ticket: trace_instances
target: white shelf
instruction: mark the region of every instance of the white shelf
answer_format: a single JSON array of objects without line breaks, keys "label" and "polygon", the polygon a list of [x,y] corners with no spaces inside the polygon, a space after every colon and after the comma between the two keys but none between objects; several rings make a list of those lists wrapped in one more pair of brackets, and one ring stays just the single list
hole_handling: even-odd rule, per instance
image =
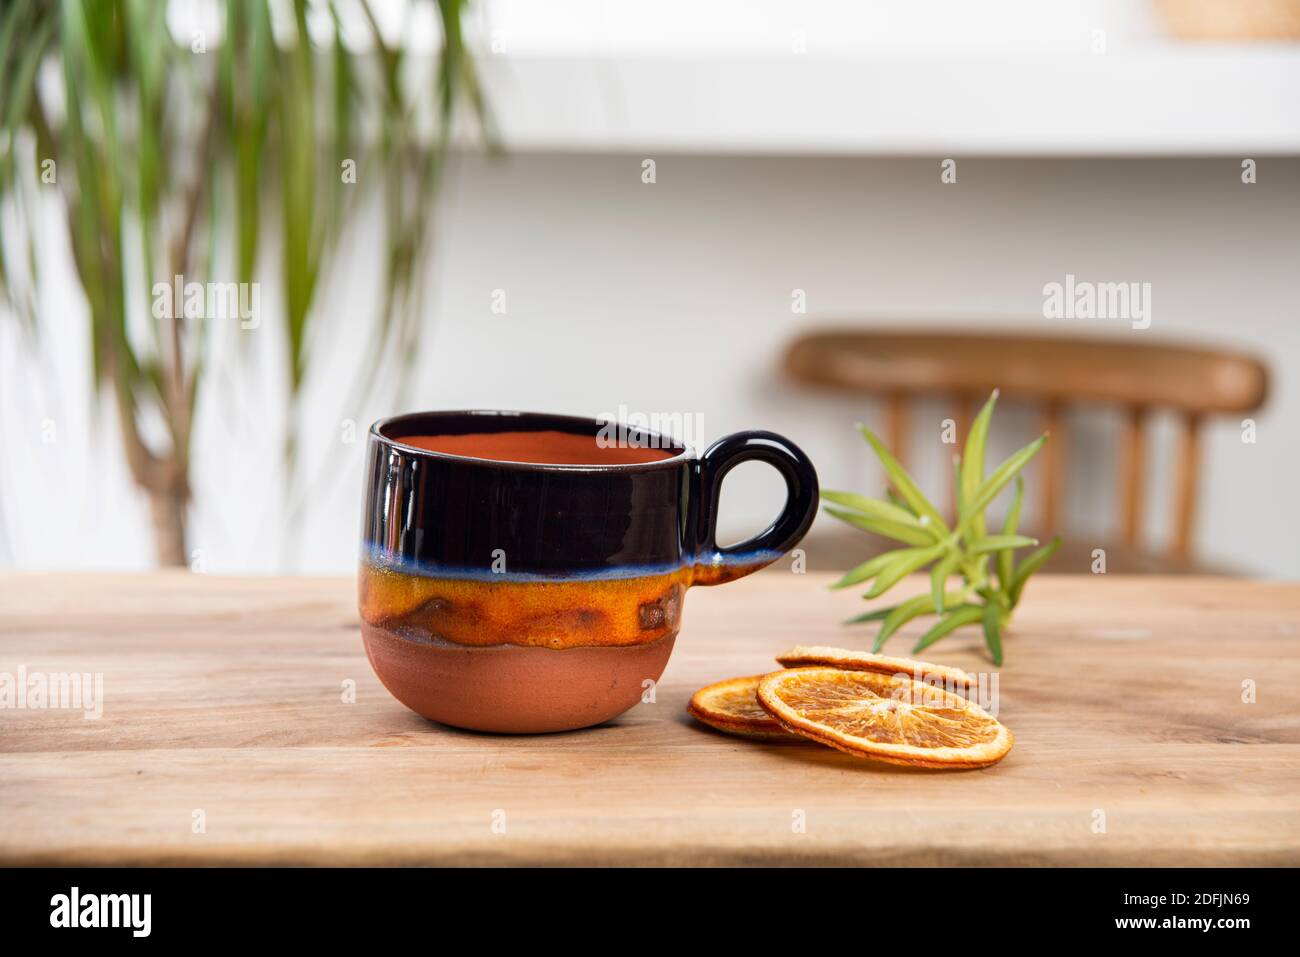
[{"label": "white shelf", "polygon": [[511,151],[648,151],[790,155],[1241,156],[1300,154],[1300,46],[1159,44],[1120,54],[925,51],[909,56],[896,50],[842,57],[798,55],[715,58],[643,58],[576,56],[483,57],[479,62],[506,146]]}]

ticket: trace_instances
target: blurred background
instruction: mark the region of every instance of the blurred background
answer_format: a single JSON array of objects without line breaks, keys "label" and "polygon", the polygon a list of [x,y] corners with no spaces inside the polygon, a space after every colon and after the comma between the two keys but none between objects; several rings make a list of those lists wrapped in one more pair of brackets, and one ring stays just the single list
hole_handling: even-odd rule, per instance
[{"label": "blurred background", "polygon": [[[99,165],[78,164],[65,135],[54,182],[42,182],[43,134],[25,103],[3,132],[9,167],[0,196],[8,306],[0,322],[0,564],[19,569],[146,569],[160,559],[150,495],[128,461],[115,399],[125,346],[140,353],[139,396],[198,380],[186,435],[183,564],[207,573],[350,572],[356,565],[365,430],[376,417],[413,409],[502,408],[650,419],[699,447],[734,429],[765,428],[790,436],[817,462],[824,487],[880,494],[882,474],[854,425],[863,421],[898,445],[925,491],[947,500],[953,437],[994,384],[1003,388],[990,453],[1004,455],[1050,426],[1057,457],[1043,456],[1027,472],[1029,525],[1066,535],[1056,570],[1088,571],[1103,547],[1110,571],[1210,570],[1271,577],[1299,577],[1300,325],[1295,287],[1300,250],[1300,0],[1060,0],[656,3],[480,0],[472,5],[360,1],[266,5],[272,43],[305,52],[265,96],[280,97],[252,165],[273,169],[251,207],[263,221],[254,257],[240,269],[238,189],[203,191],[193,214],[211,255],[191,257],[188,279],[257,283],[258,322],[194,321],[180,362],[151,336],[151,279],[172,281],[166,254],[142,269],[148,243],[131,239],[110,266],[124,271],[115,367],[96,385],[105,278],[87,267],[107,228],[74,216]],[[137,140],[156,127],[155,155],[192,151],[162,190],[159,250],[186,212],[186,185],[218,179],[223,150],[238,158],[240,92],[261,61],[225,57],[241,28],[223,3],[172,0],[161,29],[135,3],[109,4],[120,18],[49,26],[32,80],[57,136],[80,109],[93,116],[76,134],[130,163],[115,187],[127,213],[111,227],[130,235],[143,191]],[[377,340],[393,279],[390,225],[399,217],[424,229],[412,260],[409,334],[390,339],[373,385],[359,388],[358,365]],[[337,39],[357,64],[356,130],[291,163],[275,156],[317,135],[289,97],[328,113]],[[756,531],[780,511],[782,481],[753,464],[727,478],[721,527],[734,541]],[[1053,314],[1048,287],[1064,283],[1137,284],[1122,314]],[[822,516],[807,541],[809,568],[844,568],[866,556],[873,544]],[[464,108],[438,110],[451,21],[459,24],[474,81],[449,85]],[[12,102],[46,5],[9,36],[3,76]],[[133,422],[143,446],[165,461],[177,432],[142,399]],[[438,153],[436,186],[393,193],[406,151]],[[409,113],[381,113],[385,58],[396,49]],[[210,89],[234,120],[209,142],[193,127]],[[131,79],[105,63],[120,54],[159,92],[153,107],[136,110]],[[303,239],[294,230],[343,193],[347,205]],[[193,83],[168,84],[147,49],[166,49],[164,62]],[[369,159],[368,136],[388,144],[387,160]],[[104,124],[103,87],[123,123]],[[60,62],[78,42],[83,72]],[[304,300],[295,261],[315,280]]]}]

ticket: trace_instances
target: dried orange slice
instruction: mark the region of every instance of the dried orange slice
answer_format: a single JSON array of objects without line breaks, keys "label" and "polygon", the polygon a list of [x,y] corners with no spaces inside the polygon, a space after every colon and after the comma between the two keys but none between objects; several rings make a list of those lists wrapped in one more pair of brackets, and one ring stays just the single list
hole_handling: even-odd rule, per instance
[{"label": "dried orange slice", "polygon": [[701,722],[721,731],[753,738],[768,739],[789,739],[793,737],[757,702],[756,689],[764,675],[758,675],[724,680],[700,689],[693,696],[688,706],[689,713]]},{"label": "dried orange slice", "polygon": [[823,666],[849,670],[869,671],[887,675],[907,674],[917,680],[931,679],[960,694],[977,685],[976,677],[958,668],[906,658],[894,657],[875,653],[822,646],[796,646],[776,657],[777,662],[787,668],[810,666]]},{"label": "dried orange slice", "polygon": [[973,768],[994,764],[1007,754],[1013,743],[1012,732],[977,705],[939,687],[909,678],[828,667],[803,667],[773,673],[760,680],[757,692],[758,701],[785,729],[854,755],[897,764],[937,768]]}]

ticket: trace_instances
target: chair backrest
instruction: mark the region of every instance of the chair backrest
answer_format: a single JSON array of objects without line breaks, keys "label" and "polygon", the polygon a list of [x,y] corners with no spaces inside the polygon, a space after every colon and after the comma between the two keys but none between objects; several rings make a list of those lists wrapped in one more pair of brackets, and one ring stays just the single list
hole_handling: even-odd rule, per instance
[{"label": "chair backrest", "polygon": [[1053,437],[1044,449],[1044,490],[1038,529],[1046,534],[1059,530],[1067,440],[1063,410],[1076,405],[1119,405],[1125,412],[1119,487],[1119,529],[1126,544],[1135,545],[1140,537],[1146,460],[1144,425],[1150,410],[1168,409],[1178,413],[1180,436],[1175,481],[1173,555],[1185,559],[1190,553],[1198,484],[1200,427],[1207,415],[1248,413],[1260,408],[1267,394],[1268,370],[1258,359],[1222,350],[1111,339],[1025,336],[1017,333],[979,334],[951,331],[903,332],[845,328],[812,332],[799,337],[786,349],[785,370],[798,382],[884,398],[887,414],[885,441],[906,462],[907,400],[914,397],[947,396],[955,400],[955,420],[963,437],[976,407],[996,387],[1007,397],[1043,404],[1044,427]]}]

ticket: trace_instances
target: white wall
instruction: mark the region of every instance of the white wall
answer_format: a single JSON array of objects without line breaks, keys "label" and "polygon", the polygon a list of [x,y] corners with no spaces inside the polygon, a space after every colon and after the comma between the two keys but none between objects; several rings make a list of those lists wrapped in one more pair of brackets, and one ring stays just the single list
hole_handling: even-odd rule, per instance
[{"label": "white wall", "polygon": [[[825,486],[876,490],[877,475],[851,425],[877,415],[864,403],[796,393],[780,381],[775,363],[784,343],[800,329],[847,317],[877,324],[935,323],[1217,342],[1260,353],[1273,365],[1274,389],[1253,446],[1241,443],[1239,422],[1216,422],[1208,433],[1198,540],[1205,555],[1264,575],[1300,576],[1299,501],[1300,338],[1295,289],[1300,250],[1300,160],[1261,160],[1257,185],[1241,185],[1237,160],[959,160],[959,183],[940,185],[938,159],[658,157],[657,184],[644,185],[639,156],[519,155],[497,161],[471,155],[458,160],[443,201],[426,348],[418,359],[409,408],[493,407],[598,414],[619,409],[700,415],[709,438],[740,428],[763,427],[787,433],[815,458]],[[209,571],[351,570],[356,554],[362,443],[341,441],[350,419],[359,431],[392,407],[343,408],[345,374],[378,286],[374,211],[350,233],[323,300],[330,331],[316,343],[324,363],[302,407],[310,498],[293,517],[297,551],[283,545],[280,477],[265,470],[276,454],[281,416],[276,333],[269,323],[255,333],[250,355],[224,366],[201,403],[194,540]],[[126,478],[110,423],[92,445],[86,379],[85,308],[66,264],[66,242],[55,218],[41,240],[48,273],[41,358],[19,348],[10,323],[1,324],[0,558],[21,568],[141,568],[151,562],[146,510]],[[1120,323],[1043,320],[1042,286],[1069,273],[1092,280],[1151,282],[1154,324],[1141,332]],[[1079,536],[1102,537],[1113,514],[1114,460],[1108,416],[1098,413],[1074,422],[1068,515]],[[737,537],[765,522],[779,505],[780,482],[753,465],[729,480],[724,527]],[[940,405],[916,414],[918,470],[941,490]],[[1153,448],[1152,541],[1167,532],[1170,438],[1166,429]],[[1037,422],[1025,411],[1008,408],[998,421],[995,453],[1028,439]],[[791,314],[791,290],[807,292],[808,315]],[[492,315],[491,295],[505,289],[508,314]],[[263,309],[275,308],[275,290],[263,289]],[[41,441],[49,422],[57,423],[56,442]]]}]

